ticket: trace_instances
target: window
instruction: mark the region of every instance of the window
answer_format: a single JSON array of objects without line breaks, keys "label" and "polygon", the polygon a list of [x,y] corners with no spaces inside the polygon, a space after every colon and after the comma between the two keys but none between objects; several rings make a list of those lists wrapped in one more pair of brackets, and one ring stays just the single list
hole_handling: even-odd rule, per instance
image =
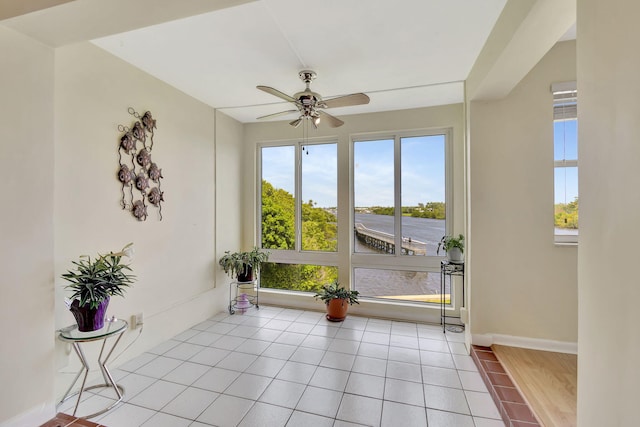
[{"label": "window", "polygon": [[271,251],[270,262],[263,270],[261,276],[261,286],[282,289],[301,291],[316,291],[319,286],[337,278],[337,203],[337,146],[336,142],[307,144],[297,143],[276,146],[264,145],[259,147],[260,173],[260,223],[259,232],[262,248]]},{"label": "window", "polygon": [[321,285],[331,283],[338,278],[337,267],[303,264],[274,263],[269,262],[262,265],[260,285],[264,288],[310,292],[319,292],[321,289]]},{"label": "window", "polygon": [[372,139],[355,139],[353,143],[353,176],[354,254],[353,258],[354,276],[354,287],[364,296],[400,300],[431,302],[440,291],[438,276],[433,270],[439,265],[439,258],[435,258],[438,243],[447,230],[446,152],[447,146],[447,133],[433,134],[401,135]]},{"label": "window", "polygon": [[[431,256],[436,255],[437,243],[446,232],[445,173],[445,135],[429,135],[387,139],[354,141],[354,178],[355,252]],[[402,250],[396,251],[397,246]]]},{"label": "window", "polygon": [[[349,274],[351,288],[360,291],[361,296],[396,301],[427,303],[440,300],[440,257],[436,252],[438,243],[451,223],[448,182],[449,143],[450,135],[448,129],[351,138],[351,145],[340,150],[335,140],[280,143],[262,143],[258,145],[258,241],[271,253],[269,261],[261,270],[261,286],[272,290],[315,292],[340,276],[345,286]],[[447,290],[446,301],[456,304],[455,295]],[[338,186],[339,164],[344,169]],[[338,159],[339,152],[353,160]],[[337,224],[340,210],[344,223]],[[343,206],[338,206],[338,200],[345,201]],[[338,242],[342,242],[339,255]]]},{"label": "window", "polygon": [[555,238],[556,243],[578,243],[578,207],[579,203],[578,182],[578,151],[577,128],[577,91],[575,82],[552,84],[554,103],[553,109],[554,113],[554,204]]}]

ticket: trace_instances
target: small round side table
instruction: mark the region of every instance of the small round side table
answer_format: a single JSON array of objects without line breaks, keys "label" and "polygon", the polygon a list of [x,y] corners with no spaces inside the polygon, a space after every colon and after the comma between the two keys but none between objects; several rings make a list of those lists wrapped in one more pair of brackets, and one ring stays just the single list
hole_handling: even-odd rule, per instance
[{"label": "small round side table", "polygon": [[[71,343],[82,365],[75,378],[60,401],[57,406],[76,395],[78,396],[72,416],[75,416],[84,391],[100,388],[113,388],[117,397],[116,401],[103,410],[87,415],[80,417],[86,419],[91,418],[104,413],[117,406],[122,402],[124,395],[124,388],[116,383],[108,369],[106,364],[127,328],[128,324],[125,320],[119,319],[106,320],[104,327],[98,330],[89,332],[79,332],[77,325],[74,325],[61,329],[58,337],[61,341]],[[86,387],[86,382],[89,371],[89,365],[81,346],[82,343],[92,342],[93,341],[102,341],[102,345],[98,358],[98,363],[100,367],[104,381],[105,383]],[[84,374],[79,391],[69,394],[83,372],[84,370]],[[106,343],[109,338],[116,338],[104,357]]]}]

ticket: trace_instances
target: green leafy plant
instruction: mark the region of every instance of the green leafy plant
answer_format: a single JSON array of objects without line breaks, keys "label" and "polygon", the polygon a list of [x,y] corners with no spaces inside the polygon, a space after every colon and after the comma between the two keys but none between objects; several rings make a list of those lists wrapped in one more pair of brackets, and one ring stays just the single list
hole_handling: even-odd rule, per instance
[{"label": "green leafy plant", "polygon": [[116,253],[111,252],[105,255],[99,255],[93,259],[87,255],[81,255],[78,261],[71,261],[77,267],[60,276],[71,283],[64,287],[72,291],[71,299],[79,299],[79,306],[90,305],[90,308],[97,308],[100,303],[111,296],[123,296],[126,289],[134,283],[135,278],[129,265],[122,263],[122,257],[130,257],[133,253],[133,244],[129,243],[120,251]]},{"label": "green leafy plant", "polygon": [[230,251],[225,251],[225,254],[219,259],[219,264],[230,277],[234,277],[240,274],[246,274],[248,266],[255,272],[259,274],[262,264],[267,262],[270,254],[268,251],[261,251],[258,247],[254,247],[251,251],[230,253]]},{"label": "green leafy plant", "polygon": [[358,298],[359,292],[355,290],[349,290],[341,286],[337,280],[328,285],[324,285],[321,291],[314,295],[315,298],[323,301],[327,305],[329,305],[330,301],[334,299],[343,299],[347,301],[351,305],[355,304],[359,304]]},{"label": "green leafy plant", "polygon": [[461,234],[459,234],[458,237],[452,236],[443,236],[441,240],[438,244],[437,250],[437,254],[439,254],[441,247],[445,252],[449,252],[453,248],[459,248],[461,252],[464,252],[464,236]]}]

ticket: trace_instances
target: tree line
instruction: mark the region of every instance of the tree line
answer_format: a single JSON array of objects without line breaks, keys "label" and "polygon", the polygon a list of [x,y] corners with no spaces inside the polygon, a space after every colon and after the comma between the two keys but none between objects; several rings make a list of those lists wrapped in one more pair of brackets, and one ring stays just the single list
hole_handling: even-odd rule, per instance
[{"label": "tree line", "polygon": [[574,229],[578,229],[578,216],[579,200],[577,196],[574,201],[565,204],[561,203],[555,205],[554,214],[555,212],[555,227],[562,228]]},{"label": "tree line", "polygon": [[[403,216],[409,216],[417,218],[446,219],[446,204],[443,202],[428,202],[426,203],[419,203],[418,206],[402,207],[401,210]],[[384,207],[377,206],[370,208],[371,212],[378,215],[386,215],[393,216],[395,212],[394,207]]]}]

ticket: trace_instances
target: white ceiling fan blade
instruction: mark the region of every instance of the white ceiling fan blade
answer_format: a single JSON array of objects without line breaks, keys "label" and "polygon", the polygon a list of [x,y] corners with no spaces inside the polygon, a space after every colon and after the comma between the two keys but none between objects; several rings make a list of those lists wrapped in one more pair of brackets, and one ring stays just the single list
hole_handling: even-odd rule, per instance
[{"label": "white ceiling fan blade", "polygon": [[323,104],[327,107],[324,108],[331,108],[351,106],[359,105],[368,104],[370,100],[366,94],[362,93],[356,93],[348,95],[342,96],[326,100],[323,100]]},{"label": "white ceiling fan blade", "polygon": [[344,123],[343,121],[321,110],[317,110],[317,111],[323,118],[328,124],[331,127],[338,127],[343,125]]},{"label": "white ceiling fan blade", "polygon": [[300,111],[296,110],[286,110],[288,111],[283,111],[258,117],[257,116],[257,120],[269,119],[272,118],[293,113],[297,113]]},{"label": "white ceiling fan blade", "polygon": [[296,103],[296,99],[278,90],[271,87],[259,85],[256,88],[270,94],[276,96],[289,102],[291,102]]}]

